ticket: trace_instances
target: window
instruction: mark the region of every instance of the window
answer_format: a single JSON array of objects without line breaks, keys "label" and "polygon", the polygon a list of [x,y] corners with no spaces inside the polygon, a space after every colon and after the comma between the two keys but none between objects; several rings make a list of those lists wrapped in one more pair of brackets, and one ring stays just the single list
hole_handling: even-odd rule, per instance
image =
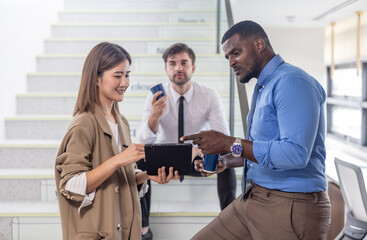
[{"label": "window", "polygon": [[361,63],[362,68],[358,77],[357,74],[356,63],[348,63],[336,65],[333,75],[333,79],[330,78],[330,67],[328,67],[328,78],[327,91],[328,95],[327,104],[327,133],[333,135],[344,141],[367,147],[367,133],[366,129],[367,123],[367,72],[367,63]]}]

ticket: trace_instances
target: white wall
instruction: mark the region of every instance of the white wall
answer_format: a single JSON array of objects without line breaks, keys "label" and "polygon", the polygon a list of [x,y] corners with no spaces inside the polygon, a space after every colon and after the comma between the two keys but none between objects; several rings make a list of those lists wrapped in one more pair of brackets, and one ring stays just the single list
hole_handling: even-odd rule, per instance
[{"label": "white wall", "polygon": [[[326,69],[324,61],[324,29],[320,28],[309,28],[305,29],[289,28],[276,28],[264,26],[263,27],[267,34],[274,51],[278,54],[287,62],[303,69],[320,82],[326,90]],[[247,91],[248,102],[250,102],[254,86],[256,82],[252,80],[246,87]]]},{"label": "white wall", "polygon": [[280,54],[285,61],[301,68],[318,80],[321,84],[325,84],[326,70],[324,59],[324,28],[308,28],[304,29],[290,28],[268,28],[264,26],[275,52]]},{"label": "white wall", "polygon": [[63,9],[63,0],[1,0],[0,3],[0,140],[3,140],[5,136],[4,127],[4,118],[15,115],[16,107],[16,94],[26,92],[26,73],[35,72],[36,68],[35,63],[36,55],[43,53],[43,39],[50,37],[51,24],[57,22],[57,12]]},{"label": "white wall", "polygon": [[[320,82],[326,90],[326,67],[324,61],[324,28],[302,28],[304,29],[297,28],[275,27],[264,25],[256,19],[246,19],[241,12],[241,2],[237,1],[233,1],[232,5],[234,21],[236,23],[245,20],[251,20],[256,22],[263,27],[268,36],[275,53],[280,54],[285,61],[301,68],[307,72]],[[250,102],[255,82],[255,80],[246,85],[248,101]]]},{"label": "white wall", "polygon": [[[335,23],[334,30],[334,60],[336,64],[341,62],[350,61],[356,61],[357,49],[357,17],[355,16]],[[364,12],[361,16],[360,20],[361,20],[360,52],[362,60],[367,60],[367,43],[366,45],[367,37],[367,12]],[[325,57],[325,62],[330,65],[331,61],[331,26],[328,26],[325,30],[325,51],[324,49]]]}]

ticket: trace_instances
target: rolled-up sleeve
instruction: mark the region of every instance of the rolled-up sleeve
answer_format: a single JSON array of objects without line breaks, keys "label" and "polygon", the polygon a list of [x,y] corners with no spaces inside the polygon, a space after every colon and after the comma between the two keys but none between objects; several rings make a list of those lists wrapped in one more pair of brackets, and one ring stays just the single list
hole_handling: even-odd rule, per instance
[{"label": "rolled-up sleeve", "polygon": [[90,161],[92,148],[92,140],[90,135],[86,129],[80,126],[75,126],[69,130],[64,138],[63,143],[59,151],[59,153],[56,159],[56,169],[60,175],[60,180],[58,188],[60,193],[68,199],[75,201],[80,202],[84,200],[84,196],[67,190],[65,189],[68,181],[75,176],[91,170],[92,166]]}]

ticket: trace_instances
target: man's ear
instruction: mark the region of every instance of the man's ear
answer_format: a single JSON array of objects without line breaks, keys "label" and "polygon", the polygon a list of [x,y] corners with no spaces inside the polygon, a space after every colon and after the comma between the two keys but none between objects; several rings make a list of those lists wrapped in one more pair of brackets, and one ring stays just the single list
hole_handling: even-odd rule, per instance
[{"label": "man's ear", "polygon": [[194,64],[192,67],[192,73],[194,73],[196,69],[196,65]]},{"label": "man's ear", "polygon": [[260,53],[264,51],[266,46],[265,43],[264,39],[260,38],[256,38],[254,42],[255,48],[257,51],[258,52]]}]

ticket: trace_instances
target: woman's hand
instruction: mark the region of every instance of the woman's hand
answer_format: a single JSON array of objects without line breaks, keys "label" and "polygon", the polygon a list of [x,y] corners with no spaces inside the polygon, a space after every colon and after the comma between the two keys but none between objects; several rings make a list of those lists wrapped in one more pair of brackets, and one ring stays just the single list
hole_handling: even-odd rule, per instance
[{"label": "woman's hand", "polygon": [[167,183],[172,179],[178,180],[179,179],[179,175],[177,169],[173,174],[173,167],[171,167],[169,168],[169,172],[168,176],[166,175],[165,168],[163,165],[161,169],[160,167],[158,170],[158,175],[148,175],[149,179],[150,179],[160,184],[163,184]]},{"label": "woman's hand", "polygon": [[145,155],[144,144],[136,144],[134,143],[132,144],[122,152],[115,156],[118,162],[118,165],[121,166],[125,166],[138,161],[145,158]]},{"label": "woman's hand", "polygon": [[192,148],[192,161],[194,161],[194,159],[198,156],[202,158],[203,158],[204,155],[203,154],[199,148],[195,146],[195,147]]}]

